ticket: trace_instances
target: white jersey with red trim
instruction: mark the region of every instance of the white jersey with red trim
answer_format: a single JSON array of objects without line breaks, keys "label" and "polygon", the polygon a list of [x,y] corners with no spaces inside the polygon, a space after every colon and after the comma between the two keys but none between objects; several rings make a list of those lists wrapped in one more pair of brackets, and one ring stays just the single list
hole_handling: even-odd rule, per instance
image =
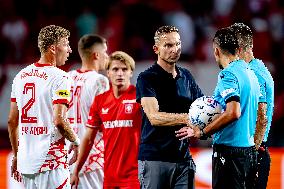
[{"label": "white jersey with red trim", "polygon": [[16,102],[19,112],[19,128],[18,132],[19,138],[19,144],[17,156],[18,168],[19,171],[24,174],[32,174],[54,169],[59,168],[68,168],[67,159],[67,151],[65,147],[65,140],[53,122],[53,104],[68,104],[71,97],[70,93],[71,85],[71,80],[68,74],[62,70],[48,64],[40,64],[36,63],[26,67],[17,74],[13,81],[11,96],[11,101]]},{"label": "white jersey with red trim", "polygon": [[[87,71],[83,72],[79,70],[73,70],[69,72],[69,74],[73,80],[72,93],[72,99],[68,111],[68,118],[72,124],[74,131],[78,133],[79,138],[82,139],[85,133],[85,126],[87,121],[90,108],[93,101],[94,97],[105,92],[105,91],[109,90],[109,81],[104,75],[100,74],[95,71]],[[93,147],[90,152],[90,154],[84,166],[82,167],[81,172],[88,172],[93,171],[96,169],[102,169],[104,160],[103,155],[104,146],[102,138],[102,133],[98,132],[95,139]]]}]

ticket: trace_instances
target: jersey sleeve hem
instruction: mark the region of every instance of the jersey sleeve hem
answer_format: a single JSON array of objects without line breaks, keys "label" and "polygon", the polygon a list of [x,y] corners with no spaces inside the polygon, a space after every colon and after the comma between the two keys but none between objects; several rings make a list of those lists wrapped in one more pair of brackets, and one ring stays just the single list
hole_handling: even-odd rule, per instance
[{"label": "jersey sleeve hem", "polygon": [[16,102],[16,98],[11,98],[11,102]]},{"label": "jersey sleeve hem", "polygon": [[89,128],[97,129],[101,127],[98,126],[95,126],[88,124],[84,125]]},{"label": "jersey sleeve hem", "polygon": [[58,100],[53,100],[53,104],[67,104],[68,106],[69,102],[67,99],[56,99]]},{"label": "jersey sleeve hem", "polygon": [[266,98],[261,98],[260,96],[259,100],[259,104],[260,102],[263,103],[267,103],[267,102]]}]

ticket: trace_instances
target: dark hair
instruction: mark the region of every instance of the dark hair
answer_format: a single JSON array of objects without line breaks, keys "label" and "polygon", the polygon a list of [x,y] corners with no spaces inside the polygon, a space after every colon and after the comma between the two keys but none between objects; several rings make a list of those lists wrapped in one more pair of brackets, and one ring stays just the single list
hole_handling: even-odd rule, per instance
[{"label": "dark hair", "polygon": [[251,29],[246,25],[242,23],[235,23],[229,27],[235,34],[238,40],[238,43],[240,47],[245,48],[252,48],[253,46],[253,35]]},{"label": "dark hair", "polygon": [[106,39],[98,35],[92,34],[87,34],[83,36],[82,36],[79,41],[78,44],[78,51],[81,57],[89,57],[91,55],[94,45],[101,44],[103,44],[107,42]]},{"label": "dark hair", "polygon": [[67,38],[70,37],[70,32],[66,29],[60,26],[52,25],[48,25],[50,26],[46,26],[41,29],[38,36],[38,46],[41,53],[45,53],[48,49],[50,45],[54,45],[58,43],[61,39],[67,37]]},{"label": "dark hair", "polygon": [[155,44],[159,42],[161,35],[170,33],[175,32],[179,33],[179,30],[174,26],[161,26],[160,29],[159,27],[155,33],[154,39],[155,43]]},{"label": "dark hair", "polygon": [[234,33],[233,31],[228,28],[221,28],[223,29],[219,29],[215,34],[214,39],[213,37],[213,42],[219,46],[221,48],[223,52],[233,54],[231,55],[235,55],[239,47],[237,38]]}]

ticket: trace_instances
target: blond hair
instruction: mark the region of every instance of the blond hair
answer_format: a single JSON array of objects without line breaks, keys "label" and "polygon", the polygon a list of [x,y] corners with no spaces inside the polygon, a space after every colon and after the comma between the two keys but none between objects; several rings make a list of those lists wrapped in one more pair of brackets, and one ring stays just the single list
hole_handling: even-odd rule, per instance
[{"label": "blond hair", "polygon": [[165,25],[167,26],[162,26],[156,30],[158,31],[155,32],[154,40],[155,44],[159,43],[160,39],[160,38],[162,35],[174,32],[179,33],[178,27],[177,29],[175,26],[171,26]]},{"label": "blond hair", "polygon": [[61,39],[66,37],[70,37],[70,32],[66,29],[62,27],[54,25],[50,25],[41,29],[38,36],[38,46],[41,53],[45,53],[51,45],[57,44]]},{"label": "blond hair", "polygon": [[122,51],[116,51],[112,53],[109,57],[109,59],[105,66],[106,66],[106,70],[109,70],[111,64],[113,60],[117,60],[122,62],[129,68],[131,68],[132,72],[135,68],[135,62],[133,58],[129,55],[126,53]]}]

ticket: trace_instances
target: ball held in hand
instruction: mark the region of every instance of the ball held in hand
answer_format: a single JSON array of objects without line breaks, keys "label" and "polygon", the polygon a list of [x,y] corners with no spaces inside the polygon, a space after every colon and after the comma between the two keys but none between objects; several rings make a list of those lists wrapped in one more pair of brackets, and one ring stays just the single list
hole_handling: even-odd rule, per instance
[{"label": "ball held in hand", "polygon": [[214,98],[210,96],[203,96],[201,97],[196,99],[191,105],[189,111],[189,120],[193,126],[197,126],[201,129],[203,129],[205,127],[220,115],[222,111],[222,108],[218,101],[214,100]]}]

